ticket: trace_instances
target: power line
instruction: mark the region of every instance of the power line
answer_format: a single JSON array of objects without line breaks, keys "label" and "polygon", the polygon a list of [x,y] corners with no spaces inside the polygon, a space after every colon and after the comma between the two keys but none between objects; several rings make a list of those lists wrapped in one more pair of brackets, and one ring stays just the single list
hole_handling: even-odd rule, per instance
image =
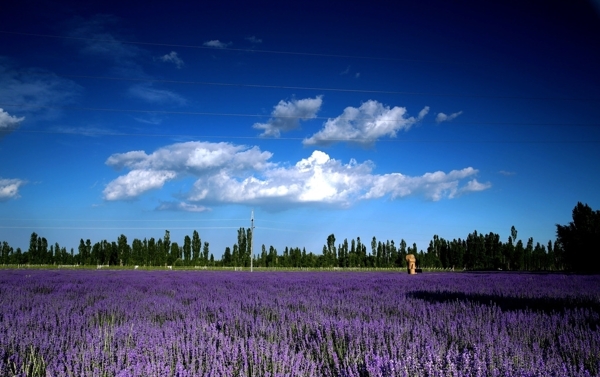
[{"label": "power line", "polygon": [[[117,230],[121,229],[128,230],[165,230],[165,227],[78,227],[44,226],[38,226],[34,225],[32,226],[0,226],[0,229],[45,229],[68,230]],[[214,230],[219,229],[239,229],[239,227],[170,227],[169,230],[181,230],[212,229]]]},{"label": "power line", "polygon": [[42,219],[38,218],[0,218],[0,221],[52,221],[57,222],[61,221],[68,222],[132,222],[201,222],[224,221],[246,221],[247,219],[180,219],[68,219],[52,218],[48,219],[46,218]]},{"label": "power line", "polygon": [[[366,139],[328,138],[326,142],[345,142],[356,143],[365,142],[410,143],[460,143],[469,144],[473,143],[494,144],[593,144],[600,143],[600,140],[499,140],[473,140],[457,139],[453,140],[431,139],[401,139],[388,137],[372,140]],[[91,133],[87,132],[77,133],[70,131],[25,130],[18,129],[12,133],[30,133],[53,134],[78,135],[89,136],[117,136],[128,137],[132,136],[143,137],[162,137],[179,138],[202,139],[235,139],[258,140],[283,141],[302,141],[306,139],[305,137],[289,137],[267,138],[259,136],[210,135],[172,134],[125,133],[111,133],[113,132],[101,133],[97,132]]]},{"label": "power line", "polygon": [[[145,82],[186,85],[220,86],[225,87],[240,87],[266,89],[304,90],[309,91],[337,92],[356,93],[381,94],[401,95],[444,97],[471,98],[526,100],[559,101],[600,101],[600,98],[570,97],[538,97],[493,95],[477,94],[443,93],[422,92],[400,91],[365,89],[314,87],[279,85],[253,84],[198,81],[171,80],[147,78],[138,78],[118,77],[83,75],[57,74],[58,77],[118,81]],[[32,73],[36,75],[51,75],[44,73]]]},{"label": "power line", "polygon": [[[223,117],[239,117],[262,118],[299,119],[305,118],[302,116],[275,116],[263,114],[237,113],[213,112],[182,111],[160,110],[127,109],[107,108],[56,106],[51,106],[9,103],[0,103],[0,106],[7,108],[13,107],[49,110],[104,112],[127,113],[162,114],[177,115],[210,116]],[[541,123],[519,122],[470,122],[452,121],[452,124],[459,125],[487,125],[510,126],[560,126],[595,127],[599,127],[600,123]],[[333,119],[359,121],[368,120],[373,120],[370,118],[350,118],[341,116],[337,117],[315,116],[306,120],[328,120]],[[396,122],[409,120],[411,118],[390,118],[382,120],[392,122]],[[440,124],[436,122],[425,122],[419,121],[420,124],[431,125]],[[67,131],[47,131],[50,133],[74,133]],[[130,134],[122,134],[127,137]],[[107,132],[106,135],[113,135]],[[167,135],[156,135],[159,136],[169,136]]]},{"label": "power line", "polygon": [[335,54],[330,54],[303,52],[284,51],[255,49],[247,49],[224,47],[215,47],[203,45],[172,44],[166,43],[129,41],[113,39],[108,39],[68,36],[64,36],[48,34],[30,33],[11,31],[6,31],[0,30],[0,33],[36,37],[88,41],[114,43],[149,46],[172,47],[196,49],[244,52],[274,54],[285,55],[306,56],[336,58],[372,60],[395,61],[404,61],[422,63],[460,64],[467,64],[463,62],[445,62],[417,59],[399,58],[349,55]]}]

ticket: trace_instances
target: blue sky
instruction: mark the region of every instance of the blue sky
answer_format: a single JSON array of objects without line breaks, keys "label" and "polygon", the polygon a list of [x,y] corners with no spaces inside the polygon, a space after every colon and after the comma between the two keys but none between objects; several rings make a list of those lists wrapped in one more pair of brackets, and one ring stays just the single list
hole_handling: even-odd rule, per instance
[{"label": "blue sky", "polygon": [[7,1],[0,20],[0,240],[26,250],[31,232],[75,250],[81,238],[93,241],[161,237],[168,228],[177,243],[196,228],[216,258],[236,240],[236,228],[250,226],[250,211],[255,210],[255,246],[302,247],[319,254],[329,234],[334,233],[338,241],[354,238],[415,242],[423,250],[435,234],[448,239],[463,238],[472,231],[499,233],[505,241],[513,224],[525,242],[529,237],[544,244],[555,239],[555,223],[567,223],[578,200],[600,209],[600,125],[597,120],[600,101],[600,19],[597,2],[496,1],[348,2],[253,2],[251,7],[229,2],[207,5],[188,2],[148,2],[138,5],[109,1]]}]

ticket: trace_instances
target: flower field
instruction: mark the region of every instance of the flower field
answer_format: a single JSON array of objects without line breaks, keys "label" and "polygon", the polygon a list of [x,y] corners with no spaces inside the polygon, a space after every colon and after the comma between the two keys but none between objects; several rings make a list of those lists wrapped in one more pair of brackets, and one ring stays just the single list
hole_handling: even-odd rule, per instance
[{"label": "flower field", "polygon": [[600,374],[600,277],[578,275],[434,273],[415,275],[386,272],[292,272],[124,271],[0,270],[0,376],[594,376]]}]

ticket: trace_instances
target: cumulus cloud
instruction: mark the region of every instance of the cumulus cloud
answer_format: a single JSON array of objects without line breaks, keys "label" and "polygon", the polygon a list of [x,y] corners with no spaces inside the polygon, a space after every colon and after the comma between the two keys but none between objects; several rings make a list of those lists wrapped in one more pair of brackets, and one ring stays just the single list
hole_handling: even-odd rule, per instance
[{"label": "cumulus cloud", "polygon": [[[272,154],[255,147],[240,146],[227,143],[190,142],[170,145],[147,155],[143,150],[111,155],[105,162],[116,169],[129,169],[128,173],[120,176],[108,184],[104,191],[104,199],[109,200],[123,200],[132,199],[150,190],[162,188],[166,181],[190,176],[196,179],[190,191],[179,195],[185,198],[184,202],[163,203],[157,208],[161,210],[200,211],[206,210],[204,204],[232,203],[258,205],[277,208],[308,204],[325,204],[340,207],[348,207],[359,201],[389,197],[393,199],[413,195],[420,195],[430,200],[452,199],[466,193],[484,190],[492,186],[488,183],[479,183],[474,177],[479,171],[470,167],[460,170],[453,170],[447,173],[440,171],[419,176],[407,176],[400,173],[373,174],[374,164],[370,161],[359,163],[353,159],[346,163],[332,158],[326,153],[316,150],[310,156],[290,165],[270,162]],[[468,178],[472,179],[465,184],[461,183]]]},{"label": "cumulus cloud", "polygon": [[434,201],[437,201],[445,197],[452,199],[463,193],[471,191],[481,191],[490,187],[490,183],[485,187],[480,184],[475,180],[471,181],[465,186],[459,186],[461,180],[479,173],[476,169],[470,167],[459,170],[453,170],[448,173],[440,171],[432,173],[426,173],[421,176],[412,177],[397,173],[381,175],[372,178],[371,187],[363,197],[369,199],[378,198],[389,194],[392,199],[418,193],[422,193],[427,198]]},{"label": "cumulus cloud", "polygon": [[173,51],[169,52],[171,53],[162,56],[158,58],[160,61],[169,63],[173,63],[178,69],[182,68],[184,64],[183,60],[179,57],[177,53]]},{"label": "cumulus cloud", "polygon": [[454,119],[463,113],[462,111],[458,111],[460,112],[453,113],[449,115],[442,113],[441,112],[437,114],[436,119],[435,118],[436,123],[442,123],[440,122],[450,121]]},{"label": "cumulus cloud", "polygon": [[273,154],[267,152],[263,152],[257,147],[236,146],[229,143],[188,142],[174,144],[157,150],[151,154],[147,154],[143,151],[135,151],[113,154],[107,159],[106,164],[118,170],[126,168],[131,170],[128,174],[121,176],[110,182],[104,190],[103,195],[106,200],[120,200],[134,198],[150,190],[160,188],[169,180],[190,175],[195,176],[210,174],[223,169],[235,172],[250,170],[260,170],[270,165],[268,161]]},{"label": "cumulus cloud", "polygon": [[165,170],[138,170],[136,169],[123,176],[121,176],[109,183],[103,191],[104,196],[106,200],[121,200],[132,199],[149,190],[161,188],[165,182],[176,177],[176,172]]},{"label": "cumulus cloud", "polygon": [[19,188],[27,182],[20,179],[6,179],[0,178],[0,201],[6,201],[10,199],[14,199],[19,198]]},{"label": "cumulus cloud", "polygon": [[474,180],[471,180],[464,186],[459,190],[457,192],[458,195],[461,195],[465,193],[482,191],[490,188],[491,187],[491,183],[487,182],[488,183],[481,183],[476,180],[477,179],[472,179]]},{"label": "cumulus cloud", "polygon": [[187,103],[186,99],[179,95],[171,91],[160,89],[155,88],[150,84],[143,83],[134,85],[129,88],[129,94],[134,97],[150,103],[157,104],[171,104],[181,106]]},{"label": "cumulus cloud", "polygon": [[384,136],[395,137],[400,130],[408,130],[425,116],[430,109],[427,107],[420,111],[418,117],[407,117],[407,110],[403,107],[395,107],[391,108],[373,100],[369,100],[357,108],[353,107],[347,107],[340,116],[327,120],[321,130],[309,138],[303,140],[303,145],[329,145],[338,142],[344,141],[359,144],[365,146],[369,146],[374,144],[376,140]]},{"label": "cumulus cloud", "polygon": [[252,128],[264,130],[261,136],[279,137],[282,132],[290,131],[299,127],[300,120],[307,120],[315,117],[322,104],[322,95],[317,97],[298,100],[284,101],[280,101],[274,108],[271,114],[271,118],[265,123],[255,123]]},{"label": "cumulus cloud", "polygon": [[261,151],[258,147],[250,147],[223,142],[217,143],[193,141],[173,144],[159,149],[149,155],[142,151],[135,151],[113,154],[107,159],[106,164],[118,170],[125,168],[134,169],[167,170],[177,171],[183,174],[197,175],[216,170],[226,168],[233,171],[260,170],[272,165],[269,161],[273,153]]},{"label": "cumulus cloud", "polygon": [[8,134],[17,129],[25,118],[21,117],[12,116],[7,112],[0,108],[0,140],[4,136]]},{"label": "cumulus cloud", "polygon": [[189,198],[193,201],[203,201],[229,203],[246,203],[284,206],[315,203],[347,207],[360,200],[375,199],[388,196],[393,199],[410,195],[420,194],[433,201],[437,201],[443,198],[452,198],[471,191],[481,191],[491,186],[483,185],[474,180],[461,187],[459,182],[465,178],[477,174],[477,169],[467,168],[446,173],[440,171],[415,177],[406,176],[399,173],[380,175],[372,174],[373,163],[369,161],[358,163],[354,160],[345,164],[321,151],[314,151],[310,157],[302,160],[288,168],[279,167],[262,172],[262,177],[249,176],[242,179],[237,178],[225,171],[197,180]]},{"label": "cumulus cloud", "polygon": [[209,47],[220,48],[222,49],[227,47],[232,44],[231,42],[227,43],[222,42],[218,40],[209,40],[211,41],[204,42],[203,45]]}]

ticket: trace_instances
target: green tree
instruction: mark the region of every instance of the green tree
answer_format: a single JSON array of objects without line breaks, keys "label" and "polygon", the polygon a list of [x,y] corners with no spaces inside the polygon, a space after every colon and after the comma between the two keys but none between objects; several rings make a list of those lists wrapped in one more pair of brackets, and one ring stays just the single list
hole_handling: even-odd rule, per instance
[{"label": "green tree", "polygon": [[191,243],[192,257],[192,263],[193,265],[197,265],[199,263],[201,247],[201,240],[197,231],[195,230],[194,230]]},{"label": "green tree", "polygon": [[178,262],[181,266],[182,263],[180,255],[180,248],[177,243],[178,242],[172,242],[171,245],[169,254],[168,259],[168,265],[177,265]]},{"label": "green tree", "polygon": [[[86,252],[86,248],[85,243],[83,239],[80,239],[78,250],[79,259],[81,264],[85,264],[85,261],[87,257]],[[37,245],[37,241],[36,239],[36,243]],[[30,249],[31,251],[31,247],[30,245]]]},{"label": "green tree", "polygon": [[29,248],[27,252],[28,261],[27,262],[31,264],[38,264],[39,262],[38,245],[38,235],[34,232],[33,232],[30,237],[30,243]]},{"label": "green tree", "polygon": [[232,256],[230,247],[226,247],[222,258],[222,262],[223,266],[231,266],[232,262]]},{"label": "green tree", "polygon": [[573,221],[566,225],[562,225],[556,224],[556,230],[557,238],[555,244],[559,243],[561,250],[562,263],[568,268],[577,271],[587,272],[600,271],[600,265],[595,262],[600,251],[600,211],[594,211],[586,204],[578,202],[572,212],[572,217]]},{"label": "green tree", "polygon": [[327,254],[325,260],[326,267],[332,267],[336,265],[337,265],[337,251],[335,246],[335,242],[336,238],[335,238],[334,234],[330,234],[327,238]]},{"label": "green tree", "polygon": [[191,245],[191,239],[187,234],[184,239],[183,250],[183,257],[185,265],[190,265],[192,252]]},{"label": "green tree", "polygon": [[10,257],[12,253],[12,249],[9,245],[7,241],[3,241],[2,243],[1,252],[1,264],[8,264],[10,260]]},{"label": "green tree", "polygon": [[121,234],[118,238],[117,242],[118,248],[118,261],[119,265],[130,265],[131,263],[130,256],[131,252],[130,250],[130,246],[128,245],[127,238],[125,235]]},{"label": "green tree", "polygon": [[202,258],[205,264],[207,265],[209,261],[209,243],[205,241],[203,245],[203,258]]},{"label": "green tree", "polygon": [[136,238],[136,239],[133,240],[132,245],[132,261],[134,265],[141,265],[145,264],[144,261],[144,243],[140,240]]},{"label": "green tree", "polygon": [[524,265],[525,249],[522,241],[518,240],[516,246],[515,244],[514,259],[514,269],[517,270],[523,270],[525,266]]}]

